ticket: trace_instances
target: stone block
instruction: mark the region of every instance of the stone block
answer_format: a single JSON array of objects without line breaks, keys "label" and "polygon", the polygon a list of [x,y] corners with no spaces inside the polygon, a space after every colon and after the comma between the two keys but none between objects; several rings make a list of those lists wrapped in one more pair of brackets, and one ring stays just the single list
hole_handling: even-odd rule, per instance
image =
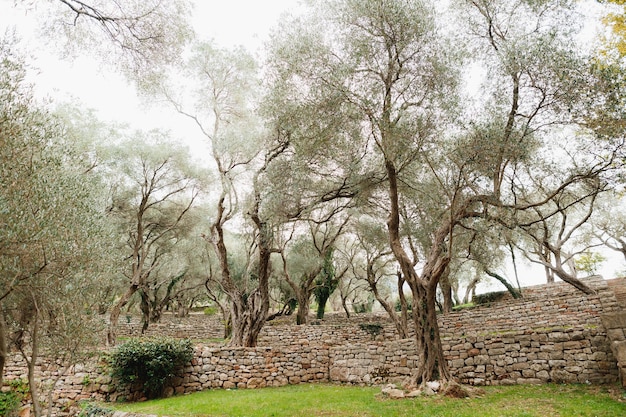
[{"label": "stone block", "polygon": [[564,370],[558,369],[550,372],[551,380],[557,383],[574,383],[578,382],[577,376],[576,374],[572,374]]},{"label": "stone block", "polygon": [[463,359],[456,359],[451,361],[451,367],[454,368],[462,368],[465,364],[465,360]]},{"label": "stone block", "polygon": [[611,343],[611,347],[614,355],[618,363],[622,364],[623,365],[621,366],[626,365],[626,341],[619,341]]},{"label": "stone block", "polygon": [[556,368],[565,367],[567,363],[565,360],[549,360],[548,363],[551,369],[552,368]]},{"label": "stone block", "polygon": [[560,332],[553,332],[548,335],[548,339],[551,341],[558,342],[563,342],[568,341],[570,340],[570,336],[566,333]]},{"label": "stone block", "polygon": [[544,381],[548,381],[550,379],[550,375],[548,371],[544,370],[543,370],[536,372],[536,377]]},{"label": "stone block", "polygon": [[569,341],[563,343],[563,349],[566,350],[571,350],[582,349],[583,347],[583,343],[580,341]]},{"label": "stone block", "polygon": [[479,355],[474,357],[474,364],[477,365],[487,365],[492,362],[488,355]]},{"label": "stone block", "polygon": [[512,367],[512,369],[517,371],[529,369],[530,367],[528,363],[514,363]]},{"label": "stone block", "polygon": [[343,382],[347,382],[348,380],[348,376],[349,372],[347,368],[341,367],[332,367],[329,372],[331,381]]},{"label": "stone block", "polygon": [[467,351],[467,353],[468,357],[472,357],[476,356],[480,354],[480,350],[477,348],[473,348]]},{"label": "stone block", "polygon": [[603,325],[606,329],[615,329],[619,328],[622,329],[626,329],[626,311],[621,311],[619,312],[603,314],[601,318]]}]

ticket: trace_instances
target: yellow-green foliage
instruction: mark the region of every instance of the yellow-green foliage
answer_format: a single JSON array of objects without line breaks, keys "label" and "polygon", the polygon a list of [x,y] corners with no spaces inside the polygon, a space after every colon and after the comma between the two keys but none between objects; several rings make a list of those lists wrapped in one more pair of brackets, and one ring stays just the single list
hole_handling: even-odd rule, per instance
[{"label": "yellow-green foliage", "polygon": [[585,272],[591,275],[596,273],[602,264],[606,259],[604,256],[596,252],[586,251],[578,256],[575,261],[575,263],[577,270]]},{"label": "yellow-green foliage", "polygon": [[613,50],[618,53],[620,57],[626,57],[626,0],[605,0],[604,2],[614,5],[615,11],[610,12],[604,17],[603,21],[611,30],[613,36],[606,40],[606,46],[603,52],[606,55],[610,55]]}]

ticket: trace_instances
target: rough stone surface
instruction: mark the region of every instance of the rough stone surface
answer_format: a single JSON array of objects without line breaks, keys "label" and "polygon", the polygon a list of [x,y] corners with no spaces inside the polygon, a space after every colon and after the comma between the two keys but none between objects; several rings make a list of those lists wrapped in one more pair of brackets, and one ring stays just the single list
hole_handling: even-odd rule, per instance
[{"label": "rough stone surface", "polygon": [[[617,366],[616,357],[623,358],[621,351],[612,351],[606,325],[619,325],[621,319],[603,319],[603,315],[617,313],[620,307],[603,279],[593,278],[585,282],[597,290],[596,295],[585,295],[564,283],[526,288],[522,299],[510,299],[495,303],[488,307],[476,307],[438,316],[444,354],[451,372],[462,384],[473,385],[524,384],[550,382],[606,383],[616,381],[620,373],[626,376],[626,364]],[[181,376],[173,379],[164,393],[177,395],[208,389],[255,388],[314,382],[333,382],[355,384],[382,384],[392,381],[410,380],[419,360],[412,338],[398,340],[392,322],[385,315],[357,315],[348,320],[342,315],[332,315],[315,325],[295,326],[281,322],[271,322],[263,328],[257,348],[232,348],[207,344],[197,344],[194,359]],[[41,357],[36,365],[37,379],[45,386],[58,379],[52,397],[56,407],[55,416],[61,416],[62,405],[87,399],[114,401],[124,398],[135,398],[135,393],[123,390],[107,374],[97,359],[66,370],[56,365],[56,361]],[[194,316],[187,321],[166,316],[159,330],[161,335],[196,337],[203,333],[203,339],[217,333],[214,317]],[[11,354],[5,369],[5,382],[26,377],[26,365],[17,354]],[[360,324],[377,324],[383,327],[378,335],[369,334]],[[128,327],[134,326],[134,321],[129,319]]]}]

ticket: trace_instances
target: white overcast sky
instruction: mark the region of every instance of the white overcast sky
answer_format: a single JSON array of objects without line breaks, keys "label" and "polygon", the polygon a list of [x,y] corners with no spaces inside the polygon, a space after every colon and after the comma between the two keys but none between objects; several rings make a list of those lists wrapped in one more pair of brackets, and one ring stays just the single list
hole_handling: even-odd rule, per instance
[{"label": "white overcast sky", "polygon": [[[144,107],[133,90],[122,76],[98,65],[98,61],[85,52],[85,56],[71,62],[59,59],[58,52],[45,47],[37,37],[37,20],[33,13],[27,11],[22,7],[14,7],[15,0],[0,0],[0,35],[14,28],[22,39],[27,53],[35,58],[34,66],[39,70],[33,80],[40,95],[52,97],[56,102],[70,101],[79,101],[86,107],[97,109],[100,117],[108,121],[128,122],[144,129],[157,127],[170,128],[170,123],[181,124],[180,120],[176,121],[177,116],[167,111]],[[299,0],[197,0],[194,9],[193,24],[202,39],[214,39],[220,46],[229,47],[243,45],[252,53],[260,52],[271,28],[276,25],[282,13],[297,10],[299,6]],[[188,131],[182,135],[189,136]]]}]

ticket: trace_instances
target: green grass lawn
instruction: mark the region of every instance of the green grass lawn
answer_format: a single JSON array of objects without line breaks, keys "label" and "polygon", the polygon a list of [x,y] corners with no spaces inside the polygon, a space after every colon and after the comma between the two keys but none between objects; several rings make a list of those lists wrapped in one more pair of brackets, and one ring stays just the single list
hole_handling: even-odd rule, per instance
[{"label": "green grass lawn", "polygon": [[361,417],[388,416],[470,417],[509,416],[529,417],[580,416],[625,417],[626,411],[626,394],[617,388],[576,385],[558,385],[486,387],[484,397],[469,399],[457,399],[437,397],[397,400],[382,398],[379,388],[313,384],[302,384],[293,386],[252,390],[212,390],[171,398],[131,404],[115,404],[117,410],[174,417],[178,416],[217,417],[233,416],[258,417],[274,417],[357,416]]}]

